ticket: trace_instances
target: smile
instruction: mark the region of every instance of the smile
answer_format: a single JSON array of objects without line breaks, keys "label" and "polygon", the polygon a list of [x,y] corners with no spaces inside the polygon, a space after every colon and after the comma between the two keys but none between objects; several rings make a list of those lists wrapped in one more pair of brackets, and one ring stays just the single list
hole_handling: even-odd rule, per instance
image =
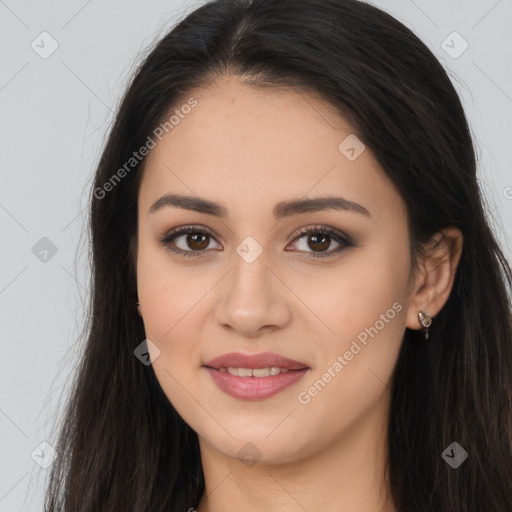
[{"label": "smile", "polygon": [[[208,372],[219,389],[232,397],[247,400],[261,400],[270,397],[291,386],[301,380],[310,369],[306,368],[298,370],[291,370],[276,368],[248,369],[244,368],[225,368],[217,369],[209,367],[204,367]],[[268,375],[257,375],[259,371]],[[274,374],[269,373],[274,369]],[[239,372],[238,376],[235,372]],[[250,376],[246,374],[250,372]]]},{"label": "smile", "polygon": [[268,352],[250,354],[239,352],[233,352],[216,357],[206,362],[203,366],[208,372],[219,389],[232,397],[247,400],[259,400],[267,398],[280,392],[299,381],[311,369],[307,364],[283,356],[279,354]]}]

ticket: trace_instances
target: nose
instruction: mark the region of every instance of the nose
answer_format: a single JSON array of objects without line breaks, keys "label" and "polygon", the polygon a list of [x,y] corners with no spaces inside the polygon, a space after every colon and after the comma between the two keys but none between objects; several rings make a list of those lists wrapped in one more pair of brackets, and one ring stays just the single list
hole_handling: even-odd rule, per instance
[{"label": "nose", "polygon": [[220,288],[220,295],[215,314],[215,320],[224,330],[231,330],[241,336],[249,338],[257,338],[264,334],[285,328],[289,324],[291,317],[290,300],[290,291],[277,276],[277,272],[269,267],[267,259],[262,255],[250,264],[239,256],[234,258],[234,267],[225,278]]}]

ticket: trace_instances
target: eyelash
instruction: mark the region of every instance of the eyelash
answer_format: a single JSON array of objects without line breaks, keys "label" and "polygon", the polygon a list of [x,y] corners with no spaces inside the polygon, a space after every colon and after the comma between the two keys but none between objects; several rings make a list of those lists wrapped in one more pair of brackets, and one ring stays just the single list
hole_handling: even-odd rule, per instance
[{"label": "eyelash", "polygon": [[[294,239],[293,242],[309,234],[313,234],[328,235],[341,245],[337,249],[324,253],[308,253],[311,257],[320,258],[325,258],[334,256],[338,254],[343,250],[349,247],[355,246],[350,238],[336,229],[328,226],[311,226],[306,228],[302,228]],[[180,255],[188,257],[196,257],[201,256],[201,253],[206,251],[189,250],[187,251],[171,247],[170,244],[176,238],[184,234],[203,234],[215,239],[213,234],[208,230],[194,226],[180,226],[167,233],[164,238],[158,240],[167,250]]]}]

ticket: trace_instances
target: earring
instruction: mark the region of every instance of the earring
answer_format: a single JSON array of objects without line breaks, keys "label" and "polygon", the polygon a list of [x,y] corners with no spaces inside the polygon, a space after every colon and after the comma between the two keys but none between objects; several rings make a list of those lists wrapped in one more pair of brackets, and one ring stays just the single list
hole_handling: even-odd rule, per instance
[{"label": "earring", "polygon": [[432,318],[426,314],[421,311],[419,311],[418,316],[420,322],[424,328],[425,336],[425,340],[428,340],[429,335],[428,331],[430,326],[432,323]]}]

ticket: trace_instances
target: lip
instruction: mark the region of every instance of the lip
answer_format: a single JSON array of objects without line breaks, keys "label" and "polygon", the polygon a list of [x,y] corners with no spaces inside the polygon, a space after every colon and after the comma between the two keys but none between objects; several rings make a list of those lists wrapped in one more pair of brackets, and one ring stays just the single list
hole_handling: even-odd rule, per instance
[{"label": "lip", "polygon": [[234,376],[228,373],[209,367],[205,367],[220,390],[233,397],[248,400],[259,400],[267,398],[276,394],[297,382],[309,371],[309,367],[298,370],[290,370],[289,372],[267,377],[244,377]]},{"label": "lip", "polygon": [[[219,356],[207,362],[204,366],[219,389],[232,397],[247,400],[259,400],[267,398],[280,392],[299,381],[311,369],[305,364],[274,353],[266,352],[258,354],[249,355],[240,353],[230,353]],[[232,375],[227,372],[220,372],[220,368],[236,367],[249,369],[272,367],[287,368],[288,372],[266,377],[241,377]]]},{"label": "lip", "polygon": [[228,369],[228,367],[253,369],[271,367],[275,367],[284,368],[290,370],[300,370],[309,368],[307,364],[290,359],[275,353],[267,352],[256,354],[245,354],[237,352],[232,352],[217,357],[205,363],[204,366],[218,370],[223,367]]}]

